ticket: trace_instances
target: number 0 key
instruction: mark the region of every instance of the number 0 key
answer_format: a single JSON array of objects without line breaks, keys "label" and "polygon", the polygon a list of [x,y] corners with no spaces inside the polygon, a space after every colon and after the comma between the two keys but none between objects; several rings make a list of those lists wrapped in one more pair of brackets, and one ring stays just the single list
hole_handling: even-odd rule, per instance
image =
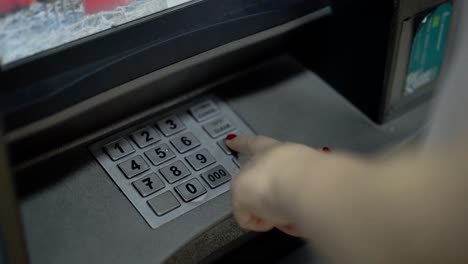
[{"label": "number 0 key", "polygon": [[207,191],[196,178],[186,182],[174,188],[179,195],[184,201],[185,202],[189,202],[199,197],[207,192]]}]

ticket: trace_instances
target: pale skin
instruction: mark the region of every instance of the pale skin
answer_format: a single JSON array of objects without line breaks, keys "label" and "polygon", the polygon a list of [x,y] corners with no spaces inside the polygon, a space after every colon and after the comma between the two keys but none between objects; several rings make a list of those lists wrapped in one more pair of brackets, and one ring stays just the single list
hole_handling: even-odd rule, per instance
[{"label": "pale skin", "polygon": [[331,263],[468,263],[468,144],[462,144],[446,148],[437,153],[422,153],[410,151],[372,159],[336,152],[324,153],[303,145],[281,142],[265,136],[239,136],[225,142],[232,149],[251,158],[232,183],[233,208],[235,217],[241,227],[250,230],[262,232],[277,228],[289,234],[303,237],[308,240],[324,259]]}]

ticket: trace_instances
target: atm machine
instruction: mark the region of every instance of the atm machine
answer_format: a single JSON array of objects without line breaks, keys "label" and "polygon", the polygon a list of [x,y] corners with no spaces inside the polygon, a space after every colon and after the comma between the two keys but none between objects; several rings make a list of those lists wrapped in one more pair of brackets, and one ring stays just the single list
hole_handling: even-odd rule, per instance
[{"label": "atm machine", "polygon": [[[274,231],[262,235],[239,229],[232,217],[229,185],[244,163],[225,147],[223,140],[228,133],[262,134],[315,147],[357,152],[367,155],[416,143],[426,127],[428,111],[442,59],[453,10],[461,3],[441,0],[358,1],[336,0],[133,0],[129,1],[97,0],[20,1],[0,0],[0,108],[2,128],[0,146],[1,197],[0,263],[252,263],[314,263],[315,258],[302,241]],[[420,58],[432,56],[429,64]]]}]

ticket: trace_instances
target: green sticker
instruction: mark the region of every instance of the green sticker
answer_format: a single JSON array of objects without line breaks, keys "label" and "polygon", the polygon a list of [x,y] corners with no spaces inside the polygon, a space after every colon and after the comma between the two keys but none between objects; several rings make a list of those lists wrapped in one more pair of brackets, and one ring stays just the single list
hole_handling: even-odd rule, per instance
[{"label": "green sticker", "polygon": [[440,6],[431,13],[426,16],[419,25],[416,33],[414,37],[408,68],[408,73],[405,86],[405,95],[411,94],[420,88],[434,81],[439,75],[443,60],[453,9],[451,3],[447,3]]}]

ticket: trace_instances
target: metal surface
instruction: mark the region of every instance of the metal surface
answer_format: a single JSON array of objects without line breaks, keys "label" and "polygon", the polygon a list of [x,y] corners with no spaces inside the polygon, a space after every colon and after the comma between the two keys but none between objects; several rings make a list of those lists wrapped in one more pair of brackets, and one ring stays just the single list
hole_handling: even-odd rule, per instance
[{"label": "metal surface", "polygon": [[427,143],[429,149],[438,151],[440,147],[449,144],[460,144],[460,140],[465,140],[468,129],[468,123],[465,116],[468,97],[467,81],[468,55],[468,1],[458,0],[454,2],[454,17],[453,24],[450,29],[446,60],[443,66],[439,80],[435,84],[435,89],[439,94],[439,98],[434,108],[435,109],[430,132],[428,136]]},{"label": "metal surface", "polygon": [[[218,146],[217,141],[224,135],[235,128],[243,134],[253,134],[252,130],[224,103],[215,97],[198,98],[193,102],[185,104],[170,111],[158,114],[154,117],[103,139],[90,146],[91,151],[102,166],[152,228],[156,228],[174,219],[229,190],[229,184],[225,184],[213,189],[199,176],[212,168],[214,164],[222,164],[231,176],[239,174],[239,169],[232,161],[232,157],[228,155]],[[150,161],[145,159],[146,152],[150,150],[149,146],[141,149],[133,142],[129,140],[136,151],[131,155],[126,157],[126,161],[116,164],[113,160],[104,150],[109,143],[121,138],[127,138],[135,131],[139,131],[140,127],[154,127],[156,123],[165,136],[160,142],[167,144],[171,144],[178,152],[170,164],[166,162],[149,167]],[[148,170],[152,173],[161,174],[166,181],[167,187],[143,198],[128,179],[148,174]],[[168,190],[174,192],[174,187],[182,199],[180,207],[160,217],[154,213],[146,202]],[[219,110],[218,114],[203,122],[199,122],[189,115],[189,111],[193,106],[211,100]],[[195,191],[195,196],[191,195],[190,190],[184,191],[185,185],[179,181],[183,179],[190,184],[196,178],[200,179],[209,191],[200,185]],[[192,165],[192,170],[188,169]]]},{"label": "metal surface", "polygon": [[24,264],[28,263],[28,255],[23,233],[22,221],[19,212],[15,188],[14,181],[10,169],[7,149],[4,143],[2,121],[0,115],[0,263],[5,264]]}]

